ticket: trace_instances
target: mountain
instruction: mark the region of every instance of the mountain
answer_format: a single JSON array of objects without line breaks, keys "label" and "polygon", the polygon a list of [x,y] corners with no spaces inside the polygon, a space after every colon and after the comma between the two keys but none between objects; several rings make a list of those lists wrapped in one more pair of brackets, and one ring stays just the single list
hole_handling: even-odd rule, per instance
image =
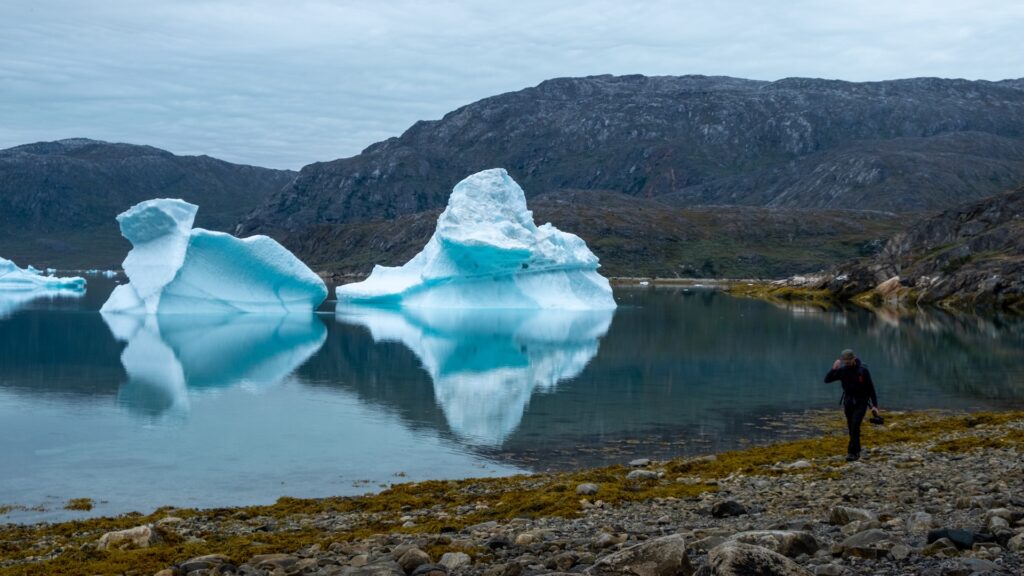
[{"label": "mountain", "polygon": [[114,268],[119,266],[130,245],[121,238],[115,216],[139,201],[159,197],[177,197],[198,204],[197,226],[215,230],[231,230],[242,217],[296,177],[296,172],[233,164],[205,156],[179,156],[153,147],[79,139],[70,139],[53,142],[41,142],[0,150],[0,254],[23,265],[83,268]]},{"label": "mountain", "polygon": [[[717,209],[722,227],[698,227],[697,236],[706,233],[715,242],[732,243],[731,230],[757,237],[755,208],[772,208],[762,220],[778,223],[781,216],[825,229],[837,219],[865,232],[843,240],[862,247],[877,244],[876,223],[888,219],[887,229],[908,219],[996,193],[1024,181],[1024,80],[993,82],[926,78],[864,83],[794,78],[768,82],[721,77],[599,76],[548,80],[532,88],[488,98],[457,109],[436,121],[418,122],[400,136],[374,144],[355,157],[306,165],[296,178],[246,217],[237,231],[270,233],[317,267],[365,273],[374,257],[323,252],[309,237],[344,239],[330,245],[341,249],[358,238],[392,249],[407,239],[425,242],[431,231],[429,214],[443,207],[455,182],[478,170],[503,166],[522,185],[539,217],[548,210],[540,199],[573,194],[576,213],[553,214],[553,224],[612,245],[637,243],[653,247],[672,237],[691,233],[680,228],[694,209],[706,216],[708,206],[748,207]],[[755,259],[785,227],[770,227],[739,253],[712,255],[713,250],[697,250],[670,261],[617,259],[616,252],[594,248],[606,266],[680,275],[711,258],[712,268],[723,270],[727,260],[747,251]],[[809,262],[750,268],[756,274],[809,270]],[[797,239],[814,247],[826,237],[797,233]],[[613,215],[601,207],[611,201],[617,208]],[[579,229],[564,224],[570,218],[581,221]],[[864,218],[868,211],[889,212]],[[836,262],[814,258],[818,265]],[[650,209],[662,215],[639,214]]]}]

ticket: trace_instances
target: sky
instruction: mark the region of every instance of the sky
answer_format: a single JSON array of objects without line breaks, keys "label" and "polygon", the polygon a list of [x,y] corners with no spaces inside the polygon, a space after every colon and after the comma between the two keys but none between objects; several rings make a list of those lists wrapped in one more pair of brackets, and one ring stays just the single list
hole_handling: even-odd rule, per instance
[{"label": "sky", "polygon": [[205,154],[233,162],[295,170],[308,163],[353,156],[372,143],[400,134],[417,120],[436,120],[451,110],[489,96],[533,86],[548,78],[599,74],[724,75],[765,80],[797,76],[863,81],[926,76],[995,80],[1024,77],[1024,3],[1017,0],[711,1],[478,1],[176,0],[1,0],[0,5],[0,148],[39,141],[76,137],[158,146],[178,154]]}]

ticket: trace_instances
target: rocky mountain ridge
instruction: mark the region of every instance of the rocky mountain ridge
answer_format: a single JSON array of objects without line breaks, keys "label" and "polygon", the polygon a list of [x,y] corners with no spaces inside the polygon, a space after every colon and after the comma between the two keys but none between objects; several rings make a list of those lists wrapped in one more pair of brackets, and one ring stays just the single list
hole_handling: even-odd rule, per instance
[{"label": "rocky mountain ridge", "polygon": [[201,205],[196,225],[216,230],[230,230],[242,216],[292,179],[295,172],[233,164],[206,156],[179,156],[154,147],[75,138],[65,140],[28,144],[0,151],[0,254],[19,262],[61,267],[116,267],[130,246],[121,239],[114,216],[140,201],[160,197],[177,197]]},{"label": "rocky mountain ridge", "polygon": [[312,226],[394,218],[442,207],[453,185],[468,174],[491,167],[505,167],[532,197],[567,189],[616,191],[633,197],[660,198],[679,206],[727,204],[786,208],[863,209],[903,212],[932,211],[997,192],[1024,180],[1024,89],[1020,80],[993,82],[927,78],[861,83],[794,78],[768,82],[719,77],[596,76],[548,80],[532,88],[488,98],[453,111],[437,121],[417,122],[402,135],[373,145],[355,157],[308,165],[297,178],[244,220],[242,231],[302,230]]}]

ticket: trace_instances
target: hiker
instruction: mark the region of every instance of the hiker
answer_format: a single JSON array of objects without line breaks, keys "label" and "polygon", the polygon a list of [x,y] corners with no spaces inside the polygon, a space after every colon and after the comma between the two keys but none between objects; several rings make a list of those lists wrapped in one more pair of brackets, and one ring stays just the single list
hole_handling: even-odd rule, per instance
[{"label": "hiker", "polygon": [[855,355],[852,349],[844,349],[834,363],[831,370],[825,375],[824,382],[829,383],[840,379],[844,393],[840,402],[843,407],[847,422],[849,434],[849,440],[846,461],[855,461],[859,459],[861,450],[860,439],[860,427],[869,407],[877,419],[879,411],[875,389],[868,369]]}]

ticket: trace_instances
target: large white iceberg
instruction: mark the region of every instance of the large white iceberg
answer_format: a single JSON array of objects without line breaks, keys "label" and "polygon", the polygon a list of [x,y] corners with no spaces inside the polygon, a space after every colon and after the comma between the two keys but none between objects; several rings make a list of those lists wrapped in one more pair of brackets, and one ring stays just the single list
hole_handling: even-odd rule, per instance
[{"label": "large white iceberg", "polygon": [[153,199],[138,204],[117,216],[122,235],[134,244],[122,265],[130,282],[116,288],[100,311],[107,312],[154,314],[218,314],[242,312],[269,313],[313,310],[327,297],[327,290],[322,280],[285,248],[269,237],[257,236],[241,239],[227,234],[192,227],[198,206],[177,199]]},{"label": "large white iceberg", "polygon": [[401,267],[376,266],[366,281],[337,287],[336,294],[340,301],[428,308],[585,309],[613,309],[615,304],[608,281],[597,272],[598,259],[578,236],[560,231],[549,223],[537,228],[527,207],[524,192],[504,169],[490,169],[471,175],[455,186],[447,207],[438,220],[435,233],[421,252]]},{"label": "large white iceberg", "polygon": [[0,257],[0,318],[6,317],[21,307],[34,300],[45,297],[80,297],[85,293],[86,281],[80,277],[59,277],[44,275],[30,264],[26,269],[22,269],[13,262]]},{"label": "large white iceberg", "polygon": [[518,427],[533,393],[553,391],[559,382],[577,377],[598,352],[599,341],[608,331],[614,313],[611,309],[593,310],[457,310],[422,308],[400,309],[343,305],[337,308],[336,317],[340,322],[367,327],[375,342],[401,342],[415,354],[433,381],[435,398],[453,432],[467,444],[483,446],[500,446]]}]

